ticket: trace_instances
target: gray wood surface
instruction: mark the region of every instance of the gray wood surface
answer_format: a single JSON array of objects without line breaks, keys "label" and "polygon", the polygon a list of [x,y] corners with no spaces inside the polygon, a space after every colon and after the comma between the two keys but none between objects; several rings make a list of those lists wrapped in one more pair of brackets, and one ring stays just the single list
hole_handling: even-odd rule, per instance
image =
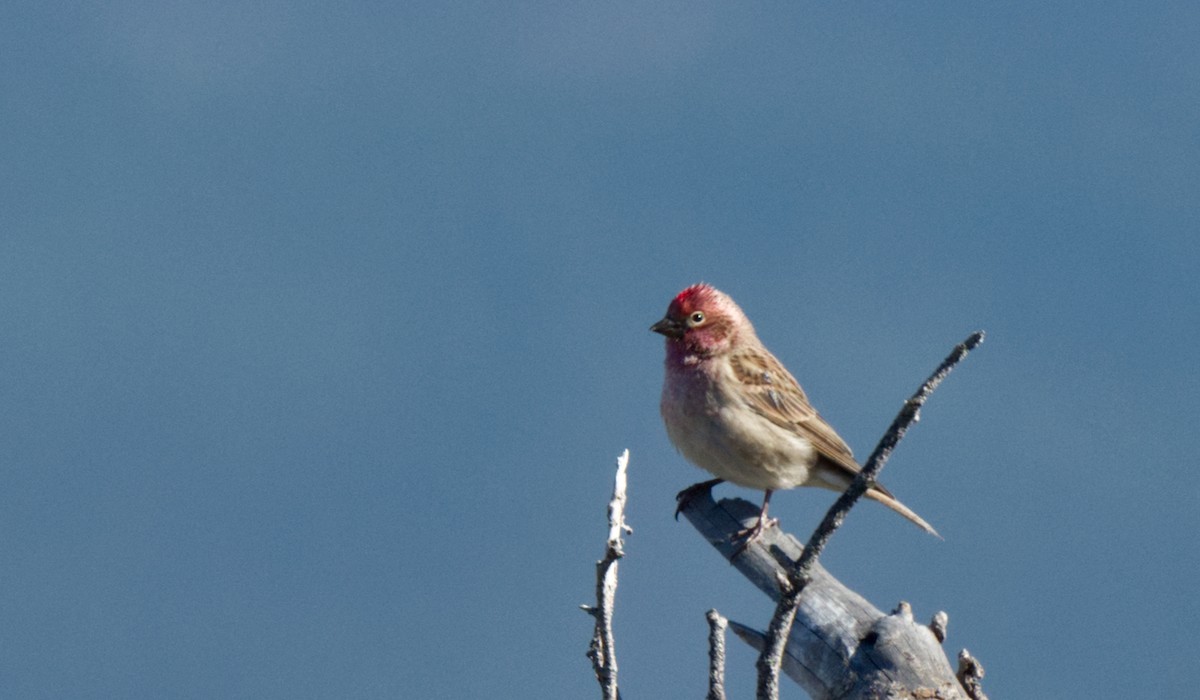
[{"label": "gray wood surface", "polygon": [[[799,610],[788,643],[782,670],[814,699],[921,698],[969,699],[931,627],[914,622],[909,605],[902,603],[895,612],[886,615],[836,579],[818,564],[811,583],[804,589]],[[802,552],[801,543],[775,526],[739,552],[730,535],[753,524],[759,506],[740,499],[713,500],[711,494],[700,493],[679,510],[712,545],[761,591],[778,601],[778,583]],[[761,650],[763,635],[750,627],[730,621],[730,626],[740,638]]]}]

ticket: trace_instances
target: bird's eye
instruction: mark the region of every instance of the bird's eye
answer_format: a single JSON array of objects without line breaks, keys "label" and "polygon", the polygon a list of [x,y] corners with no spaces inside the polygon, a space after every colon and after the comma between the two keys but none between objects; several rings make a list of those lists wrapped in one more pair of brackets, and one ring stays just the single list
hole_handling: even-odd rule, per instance
[{"label": "bird's eye", "polygon": [[698,325],[704,322],[705,318],[704,312],[697,311],[692,313],[689,319],[692,325]]}]

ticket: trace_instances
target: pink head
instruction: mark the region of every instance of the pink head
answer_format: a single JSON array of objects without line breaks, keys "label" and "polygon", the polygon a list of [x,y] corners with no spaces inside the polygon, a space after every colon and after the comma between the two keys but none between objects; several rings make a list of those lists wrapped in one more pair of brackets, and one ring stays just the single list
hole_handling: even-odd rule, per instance
[{"label": "pink head", "polygon": [[736,342],[739,337],[748,334],[753,337],[753,329],[743,312],[729,296],[706,284],[700,283],[686,288],[673,299],[664,317],[649,329],[666,336],[668,347],[703,356],[712,356],[728,351]]}]

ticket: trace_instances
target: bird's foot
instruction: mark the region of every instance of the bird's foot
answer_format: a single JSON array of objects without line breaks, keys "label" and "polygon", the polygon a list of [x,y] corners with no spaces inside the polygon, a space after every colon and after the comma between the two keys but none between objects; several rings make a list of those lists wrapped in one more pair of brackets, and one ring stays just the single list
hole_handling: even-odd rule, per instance
[{"label": "bird's foot", "polygon": [[690,486],[681,491],[676,495],[677,505],[675,513],[675,519],[677,520],[680,513],[692,499],[701,494],[710,492],[713,487],[725,481],[719,478],[697,483]]},{"label": "bird's foot", "polygon": [[740,530],[732,534],[728,538],[730,542],[740,542],[729,558],[731,559],[742,553],[748,545],[758,538],[768,529],[777,525],[779,520],[772,518],[766,518],[761,515],[756,521],[754,526]]}]

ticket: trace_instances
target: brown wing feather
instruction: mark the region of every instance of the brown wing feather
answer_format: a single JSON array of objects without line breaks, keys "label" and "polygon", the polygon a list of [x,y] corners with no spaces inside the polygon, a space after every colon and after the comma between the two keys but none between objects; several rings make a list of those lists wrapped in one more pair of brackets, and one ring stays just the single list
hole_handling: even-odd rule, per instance
[{"label": "brown wing feather", "polygon": [[822,456],[854,474],[861,470],[849,447],[836,432],[813,408],[798,383],[780,362],[765,350],[735,353],[730,359],[735,376],[745,388],[750,406],[763,417],[780,426],[798,433],[810,441]]}]

